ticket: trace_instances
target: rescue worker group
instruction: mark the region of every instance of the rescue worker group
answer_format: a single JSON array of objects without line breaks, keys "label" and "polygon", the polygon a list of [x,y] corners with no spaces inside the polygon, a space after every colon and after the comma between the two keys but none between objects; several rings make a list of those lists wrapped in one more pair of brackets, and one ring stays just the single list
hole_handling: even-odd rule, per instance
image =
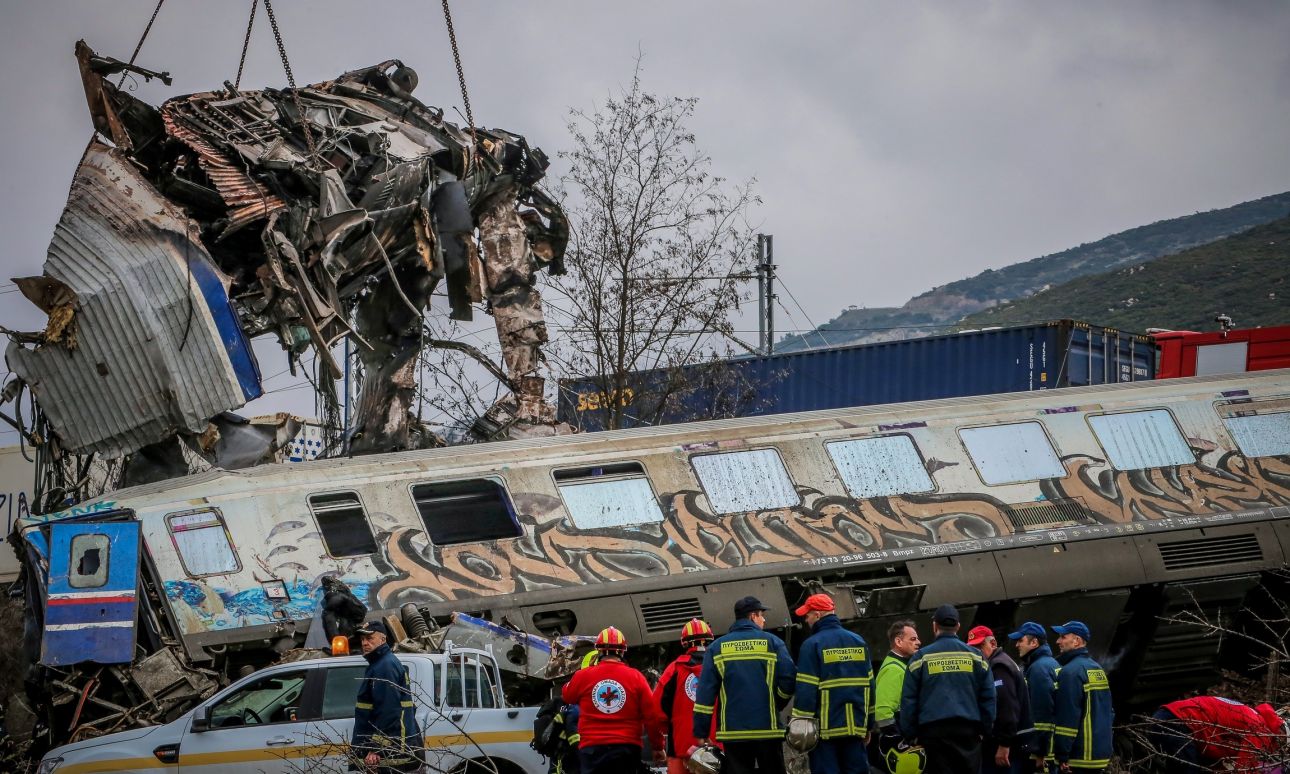
[{"label": "rescue worker group", "polygon": [[[537,715],[534,746],[550,759],[551,774],[635,774],[643,770],[646,739],[655,765],[666,764],[668,774],[785,774],[785,746],[807,755],[812,774],[852,774],[877,769],[891,774],[1104,771],[1112,759],[1112,698],[1105,670],[1089,656],[1090,628],[1078,620],[1051,627],[1058,653],[1054,656],[1045,626],[1028,621],[1006,636],[1019,654],[1021,666],[1005,652],[998,637],[985,626],[974,627],[960,640],[960,616],[952,605],[942,605],[932,616],[932,640],[923,645],[914,620],[897,621],[888,630],[890,650],[874,675],[869,646],[861,636],[843,627],[828,594],[813,594],[795,612],[811,630],[794,663],[783,640],[764,629],[768,608],[753,596],[735,603],[735,624],[719,638],[704,620],[692,619],[680,633],[685,652],[669,665],[652,688],[644,674],[624,663],[629,643],[614,626],[600,632],[592,652]],[[1155,718],[1164,771],[1202,771],[1235,755],[1230,744],[1208,751],[1193,722],[1219,702],[1226,713],[1223,734],[1240,733],[1239,723],[1249,727],[1249,761],[1285,743],[1284,721],[1267,705],[1253,708],[1223,699],[1203,697],[1163,706]],[[787,725],[780,720],[791,699],[792,708]]]}]

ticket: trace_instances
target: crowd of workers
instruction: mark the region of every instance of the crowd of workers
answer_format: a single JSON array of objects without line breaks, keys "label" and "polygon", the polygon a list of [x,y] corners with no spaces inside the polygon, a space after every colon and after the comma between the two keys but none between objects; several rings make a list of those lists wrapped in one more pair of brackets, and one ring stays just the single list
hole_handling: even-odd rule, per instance
[{"label": "crowd of workers", "polygon": [[[813,594],[795,612],[810,630],[794,661],[782,639],[764,630],[767,607],[751,596],[735,604],[735,624],[719,638],[703,620],[687,622],[680,636],[686,651],[666,668],[655,686],[623,661],[629,644],[613,626],[599,633],[593,657],[563,686],[553,723],[564,749],[552,755],[552,774],[635,774],[642,766],[644,737],[657,764],[667,763],[668,774],[785,774],[784,745],[808,754],[812,774],[855,774],[876,768],[894,774],[1104,771],[1112,759],[1112,698],[1106,672],[1089,654],[1090,628],[1078,620],[1051,627],[1058,652],[1054,656],[1045,627],[1029,620],[1007,635],[1021,661],[1010,658],[993,630],[977,625],[961,640],[959,614],[952,605],[941,605],[932,617],[932,640],[924,646],[913,621],[897,621],[888,631],[890,649],[874,675],[870,648],[861,636],[843,627],[828,594]],[[1200,697],[1163,706],[1151,730],[1165,772],[1255,771],[1286,743],[1286,723],[1268,704],[1253,708],[1223,699]],[[792,712],[786,725],[780,716],[791,700]]]}]

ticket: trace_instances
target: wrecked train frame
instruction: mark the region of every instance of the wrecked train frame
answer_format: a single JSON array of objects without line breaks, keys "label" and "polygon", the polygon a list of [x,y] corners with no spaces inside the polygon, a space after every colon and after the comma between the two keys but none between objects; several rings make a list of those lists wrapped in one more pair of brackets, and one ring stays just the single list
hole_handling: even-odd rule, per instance
[{"label": "wrecked train frame", "polygon": [[[787,611],[805,594],[823,589],[834,596],[842,618],[876,644],[889,624],[947,602],[958,605],[966,623],[1006,627],[1024,620],[1086,620],[1123,706],[1140,707],[1200,686],[1215,673],[1221,642],[1200,629],[1163,622],[1194,608],[1238,623],[1257,588],[1267,589],[1290,554],[1290,370],[736,419],[207,473],[124,491],[20,524],[29,633],[45,632],[44,644],[29,642],[50,723],[65,729],[75,703],[47,686],[85,687],[87,676],[173,659],[185,676],[224,680],[302,642],[326,576],[340,577],[373,610],[392,612],[411,602],[432,618],[465,609],[498,624],[554,636],[618,626],[633,644],[674,646],[679,627],[693,615],[725,628],[735,599],[754,593],[772,608],[770,624],[798,642]],[[86,622],[125,621],[135,654],[105,634],[66,662],[50,624],[73,609]],[[102,566],[129,567],[137,550],[139,583],[94,576]],[[138,600],[137,615],[115,609],[120,596]],[[1148,647],[1156,636],[1170,647]]]},{"label": "wrecked train frame", "polygon": [[[417,355],[427,344],[423,318],[435,289],[445,288],[453,319],[470,319],[473,305],[483,303],[495,320],[503,364],[488,364],[513,392],[504,416],[540,426],[554,424],[554,411],[543,400],[541,345],[548,339],[535,278],[542,269],[560,273],[568,231],[563,211],[539,186],[549,160],[521,136],[504,130],[457,126],[411,95],[418,82],[416,71],[394,59],[299,89],[219,90],[176,97],[155,108],[114,85],[109,76],[126,70],[145,77],[162,75],[98,55],[82,42],[75,48],[96,135],[83,154],[42,275],[15,280],[25,295],[50,315],[44,332],[13,335],[5,358],[33,393],[44,415],[48,457],[59,463],[77,455],[155,463],[152,470],[121,476],[124,483],[139,483],[210,467],[223,413],[261,395],[261,377],[248,341],[263,334],[275,334],[295,369],[304,350],[311,348],[320,363],[316,385],[330,414],[336,411],[335,381],[343,375],[331,349],[348,337],[362,366],[358,400],[346,438],[351,452],[389,451],[433,445],[411,417]],[[75,502],[86,493],[57,489],[41,505]],[[85,477],[79,467],[63,476],[69,487]]]}]

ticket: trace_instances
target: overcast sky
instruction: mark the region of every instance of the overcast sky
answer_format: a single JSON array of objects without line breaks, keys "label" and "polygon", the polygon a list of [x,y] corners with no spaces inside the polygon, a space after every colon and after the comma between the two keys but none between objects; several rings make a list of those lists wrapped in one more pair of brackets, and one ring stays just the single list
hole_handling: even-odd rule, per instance
[{"label": "overcast sky", "polygon": [[[592,108],[629,79],[637,51],[644,51],[644,86],[655,93],[699,98],[693,129],[721,175],[759,180],[761,230],[773,234],[783,281],[818,324],[850,305],[896,305],[932,286],[1068,247],[1155,220],[1226,206],[1290,188],[1290,4],[1283,2],[807,2],[456,2],[454,14],[475,116],[479,124],[516,130],[553,155],[566,144],[569,108]],[[4,0],[0,34],[0,232],[5,236],[0,281],[0,324],[32,327],[40,318],[8,283],[8,277],[37,274],[90,126],[72,49],[82,36],[99,53],[128,60],[155,0]],[[461,104],[440,7],[433,0],[360,2],[275,0],[278,17],[298,83],[316,82],[390,57],[417,68],[421,101],[450,109]],[[234,77],[250,2],[167,0],[137,61],[141,66],[173,73],[174,85],[140,84],[139,93],[148,101],[215,88]],[[285,78],[261,7],[243,86],[285,85]]]}]

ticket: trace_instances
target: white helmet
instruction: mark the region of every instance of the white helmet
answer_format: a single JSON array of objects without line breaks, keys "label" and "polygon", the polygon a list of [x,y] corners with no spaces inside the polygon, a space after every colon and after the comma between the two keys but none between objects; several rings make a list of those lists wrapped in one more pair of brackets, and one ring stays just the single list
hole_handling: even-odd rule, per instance
[{"label": "white helmet", "polygon": [[692,774],[720,774],[724,763],[724,755],[720,749],[712,745],[704,745],[694,749],[685,761],[685,767]]},{"label": "white helmet", "polygon": [[808,753],[817,746],[819,739],[819,724],[817,719],[813,717],[793,717],[788,724],[785,741],[788,746],[799,753]]}]

